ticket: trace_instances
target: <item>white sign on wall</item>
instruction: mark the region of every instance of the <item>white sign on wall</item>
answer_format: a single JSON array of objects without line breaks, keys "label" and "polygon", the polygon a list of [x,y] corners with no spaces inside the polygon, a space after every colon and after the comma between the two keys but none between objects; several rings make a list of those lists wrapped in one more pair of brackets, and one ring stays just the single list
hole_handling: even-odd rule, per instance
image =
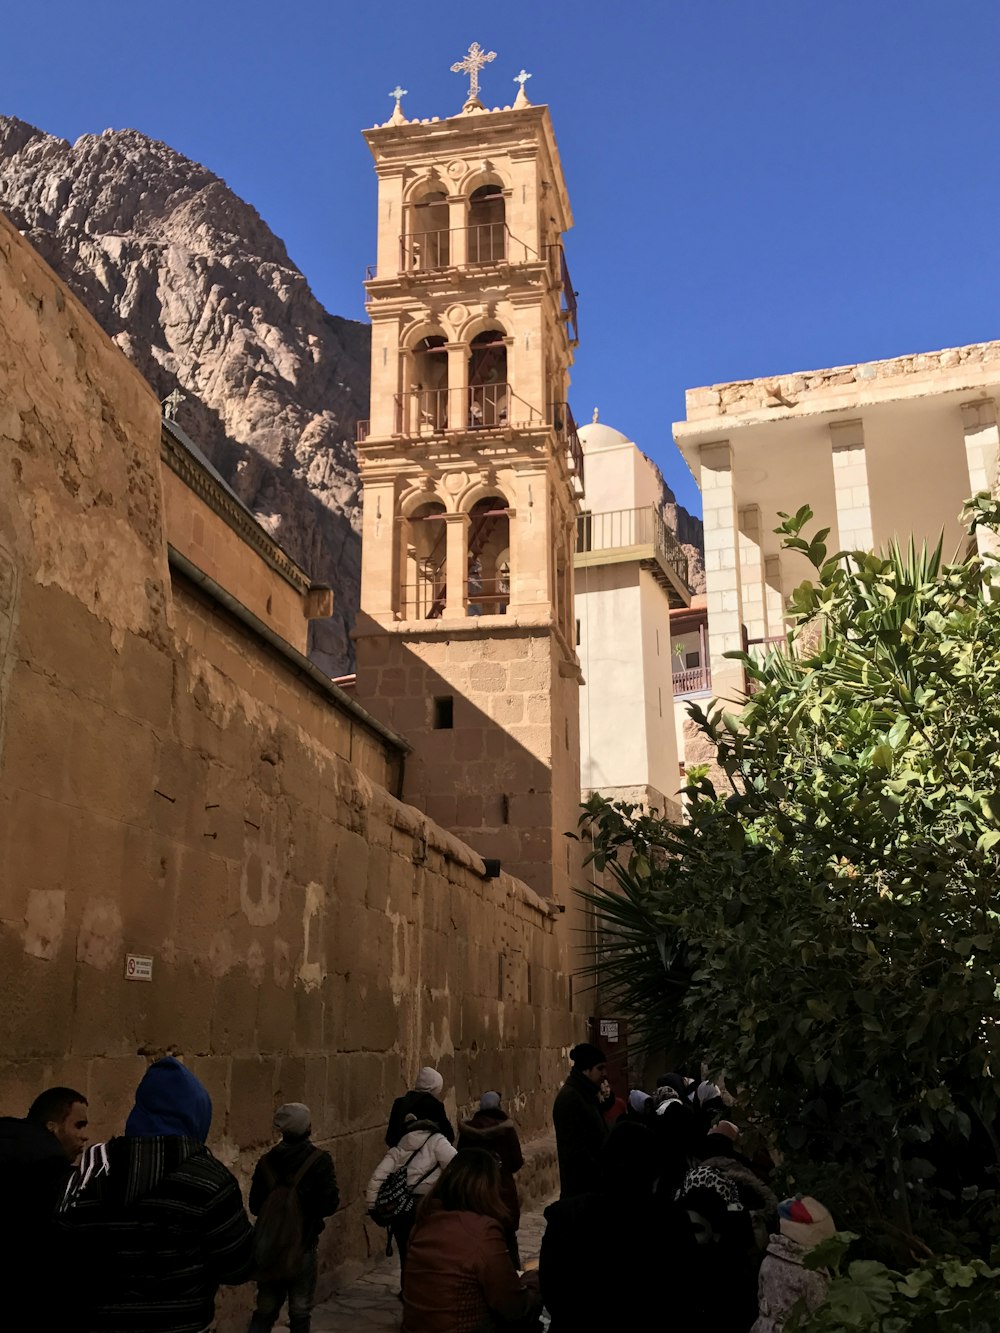
[{"label": "white sign on wall", "polygon": [[125,979],[133,981],[146,981],[151,982],[152,978],[153,962],[153,957],[128,954],[125,960]]},{"label": "white sign on wall", "polygon": [[599,1035],[607,1041],[617,1043],[619,1040],[619,1022],[616,1020],[601,1019],[599,1025]]}]

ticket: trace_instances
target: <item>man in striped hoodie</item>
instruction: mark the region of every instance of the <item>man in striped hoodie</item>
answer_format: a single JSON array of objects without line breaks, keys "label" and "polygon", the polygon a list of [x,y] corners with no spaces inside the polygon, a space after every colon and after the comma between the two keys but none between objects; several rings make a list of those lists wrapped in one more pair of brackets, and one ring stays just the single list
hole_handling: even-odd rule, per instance
[{"label": "man in striped hoodie", "polygon": [[82,1333],[203,1333],[212,1322],[218,1286],[246,1282],[252,1277],[253,1234],[235,1177],[204,1146],[211,1122],[211,1099],[201,1082],[177,1060],[169,1056],[150,1065],[139,1085],[124,1135],[87,1149],[69,1186],[58,1220],[72,1306],[67,1326]]}]

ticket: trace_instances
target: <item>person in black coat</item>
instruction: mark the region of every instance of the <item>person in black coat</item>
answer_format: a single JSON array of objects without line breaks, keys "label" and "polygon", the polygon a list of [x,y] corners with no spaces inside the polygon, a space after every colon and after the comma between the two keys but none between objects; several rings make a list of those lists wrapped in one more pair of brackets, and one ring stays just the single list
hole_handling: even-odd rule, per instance
[{"label": "person in black coat", "polygon": [[647,1324],[651,1313],[669,1303],[670,1323],[686,1328],[697,1309],[691,1264],[696,1244],[687,1214],[673,1201],[673,1188],[653,1194],[661,1159],[651,1127],[636,1120],[619,1119],[601,1151],[599,1172],[593,1191],[556,1202],[545,1210],[546,1225],[539,1261],[540,1292],[551,1317],[550,1333],[580,1333],[585,1330]]},{"label": "person in black coat", "polygon": [[443,1079],[439,1072],[430,1067],[424,1067],[419,1072],[413,1089],[394,1101],[390,1112],[385,1141],[388,1148],[396,1147],[408,1129],[407,1117],[412,1116],[419,1120],[431,1121],[451,1144],[455,1143],[455,1132],[449,1120],[441,1098]]},{"label": "person in black coat", "polygon": [[570,1051],[573,1068],[556,1097],[553,1107],[553,1116],[561,1187],[560,1198],[565,1199],[592,1191],[598,1182],[601,1149],[609,1131],[600,1108],[600,1085],[606,1073],[606,1057],[599,1048],[589,1043],[581,1043]]},{"label": "person in black coat", "polygon": [[43,1325],[48,1319],[55,1328],[61,1321],[55,1310],[61,1294],[52,1287],[51,1228],[55,1213],[68,1183],[75,1159],[86,1142],[87,1098],[71,1088],[54,1087],[37,1097],[26,1118],[0,1117],[0,1193],[4,1202],[0,1215],[0,1249],[7,1272],[18,1277],[8,1283],[4,1301],[4,1315],[12,1329]]},{"label": "person in black coat", "polygon": [[249,1326],[249,1333],[268,1333],[287,1298],[290,1333],[308,1333],[317,1277],[317,1244],[326,1219],[335,1212],[339,1204],[339,1193],[333,1161],[329,1153],[314,1146],[311,1140],[311,1117],[308,1107],[300,1103],[289,1103],[277,1108],[273,1124],[282,1134],[282,1141],[260,1159],[254,1171],[249,1198],[249,1212],[259,1215],[269,1194],[279,1184],[289,1183],[306,1167],[295,1186],[302,1214],[304,1252],[298,1273],[286,1280],[258,1280],[256,1308]]}]

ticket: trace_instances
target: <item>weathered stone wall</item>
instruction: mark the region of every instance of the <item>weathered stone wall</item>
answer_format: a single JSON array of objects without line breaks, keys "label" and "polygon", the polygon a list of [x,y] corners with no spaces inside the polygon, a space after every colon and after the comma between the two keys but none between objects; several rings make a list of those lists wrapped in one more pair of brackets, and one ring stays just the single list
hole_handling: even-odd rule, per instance
[{"label": "weathered stone wall", "polygon": [[[583,1035],[570,1020],[565,922],[526,886],[507,877],[486,882],[474,852],[386,791],[398,773],[400,752],[178,573],[171,582],[166,556],[157,403],[143,381],[16,232],[0,217],[0,1015],[0,1112],[21,1113],[35,1093],[53,1081],[78,1085],[88,1096],[97,1137],[120,1130],[146,1053],[178,1048],[209,1086],[216,1104],[211,1146],[245,1178],[269,1136],[272,1108],[282,1100],[303,1099],[313,1108],[316,1137],[333,1148],[346,1204],[325,1237],[327,1261],[357,1260],[370,1251],[359,1193],[380,1152],[388,1103],[426,1061],[443,1070],[452,1115],[489,1086],[501,1089],[527,1137],[544,1130],[569,1043]],[[151,983],[124,979],[127,952],[154,958]]]}]

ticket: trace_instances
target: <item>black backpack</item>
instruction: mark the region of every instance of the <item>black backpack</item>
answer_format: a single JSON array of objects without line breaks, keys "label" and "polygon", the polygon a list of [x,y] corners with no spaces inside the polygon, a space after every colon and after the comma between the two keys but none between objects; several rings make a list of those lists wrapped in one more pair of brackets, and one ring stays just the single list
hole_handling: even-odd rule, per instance
[{"label": "black backpack", "polygon": [[283,1180],[278,1177],[266,1155],[260,1163],[270,1190],[259,1211],[254,1231],[254,1255],[257,1279],[267,1281],[281,1281],[290,1279],[298,1273],[306,1250],[304,1220],[298,1186],[308,1170],[323,1154],[315,1147],[292,1178]]},{"label": "black backpack", "polygon": [[387,1228],[413,1210],[415,1202],[413,1190],[437,1169],[437,1161],[411,1188],[407,1183],[407,1173],[409,1165],[435,1134],[436,1130],[428,1134],[426,1139],[412,1152],[405,1162],[390,1173],[380,1185],[370,1215],[377,1226]]}]

